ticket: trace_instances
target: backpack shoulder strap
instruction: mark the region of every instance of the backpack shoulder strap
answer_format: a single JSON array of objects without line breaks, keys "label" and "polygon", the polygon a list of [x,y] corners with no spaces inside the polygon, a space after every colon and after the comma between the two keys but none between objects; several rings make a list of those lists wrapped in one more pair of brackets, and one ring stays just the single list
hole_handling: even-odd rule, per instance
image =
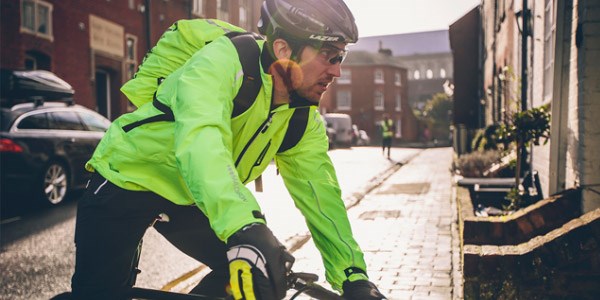
[{"label": "backpack shoulder strap", "polygon": [[289,121],[289,124],[282,143],[278,151],[280,153],[292,148],[300,141],[307,127],[308,120],[309,114],[309,107],[300,107],[296,108],[292,116]]},{"label": "backpack shoulder strap", "polygon": [[241,87],[234,99],[234,107],[232,113],[232,118],[241,114],[251,107],[259,93],[262,83],[260,69],[260,49],[255,39],[260,39],[260,37],[251,33],[239,33],[233,32],[227,34],[237,50],[244,75]]}]

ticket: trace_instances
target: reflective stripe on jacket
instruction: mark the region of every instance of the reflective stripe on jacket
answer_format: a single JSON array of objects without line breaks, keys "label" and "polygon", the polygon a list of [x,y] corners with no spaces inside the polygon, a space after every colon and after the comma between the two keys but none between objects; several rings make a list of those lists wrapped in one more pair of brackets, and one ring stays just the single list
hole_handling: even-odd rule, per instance
[{"label": "reflective stripe on jacket", "polygon": [[393,136],[393,130],[392,132],[393,125],[392,120],[384,120],[381,122],[382,130],[382,135],[384,138],[388,138]]},{"label": "reflective stripe on jacket", "polygon": [[[328,142],[324,125],[316,107],[311,106],[307,126],[302,138],[295,147],[277,154],[286,132],[289,121],[295,109],[286,104],[271,110],[272,77],[261,69],[263,86],[254,104],[244,113],[232,119],[233,99],[241,85],[242,69],[235,49],[228,37],[222,37],[202,48],[182,67],[166,78],[157,91],[157,99],[171,108],[175,117],[175,122],[162,121],[145,124],[125,132],[123,126],[162,113],[151,103],[144,104],[135,111],[121,116],[113,122],[85,168],[97,171],[114,184],[128,190],[151,191],[179,205],[196,205],[206,214],[215,233],[223,241],[245,225],[254,222],[265,222],[251,212],[261,210],[254,196],[244,185],[258,177],[274,158],[287,188],[296,204],[303,214],[324,262],[327,280],[338,290],[346,279],[345,268],[354,267],[366,270],[363,254],[353,237],[333,165],[328,155]],[[257,41],[262,50],[264,41]]]}]

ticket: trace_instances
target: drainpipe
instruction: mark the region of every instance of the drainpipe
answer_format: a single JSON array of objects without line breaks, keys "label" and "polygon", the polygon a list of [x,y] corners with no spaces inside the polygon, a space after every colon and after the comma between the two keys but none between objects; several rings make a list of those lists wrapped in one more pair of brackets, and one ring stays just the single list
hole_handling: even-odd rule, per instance
[{"label": "drainpipe", "polygon": [[147,46],[146,44],[147,49],[145,50],[149,51],[151,49],[152,45],[151,36],[152,38],[151,31],[151,13],[150,15],[151,7],[151,0],[145,0],[145,9],[144,14],[145,12],[146,41]]},{"label": "drainpipe", "polygon": [[[529,17],[530,13],[528,7],[528,0],[522,0],[522,24],[521,47],[522,51],[521,60],[521,111],[527,111],[528,93],[528,55]],[[521,161],[523,165],[523,174],[527,174],[529,168],[528,163],[531,164],[532,160],[527,161],[527,148],[525,145],[521,145],[520,154],[521,152]],[[518,177],[521,174],[517,174]]]}]

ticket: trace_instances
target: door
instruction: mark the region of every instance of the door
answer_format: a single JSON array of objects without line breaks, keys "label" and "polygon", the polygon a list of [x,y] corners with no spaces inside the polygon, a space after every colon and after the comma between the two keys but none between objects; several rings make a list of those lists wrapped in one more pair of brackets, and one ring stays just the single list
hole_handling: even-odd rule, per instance
[{"label": "door", "polygon": [[104,116],[110,120],[112,120],[111,115],[111,92],[110,94],[111,87],[110,83],[111,79],[110,77],[110,73],[100,69],[97,69],[95,74],[96,82],[96,104],[97,110],[100,114]]}]

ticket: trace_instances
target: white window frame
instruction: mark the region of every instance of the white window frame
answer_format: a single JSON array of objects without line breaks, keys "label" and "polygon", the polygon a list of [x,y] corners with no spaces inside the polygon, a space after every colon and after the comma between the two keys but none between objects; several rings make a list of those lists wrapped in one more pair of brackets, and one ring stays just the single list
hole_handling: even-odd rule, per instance
[{"label": "white window frame", "polygon": [[229,0],[217,0],[217,19],[229,22]]},{"label": "white window frame", "polygon": [[434,73],[432,69],[427,69],[426,72],[426,78],[429,79],[433,79],[434,75]]},{"label": "white window frame", "polygon": [[374,70],[374,83],[377,84],[383,84],[384,82],[384,73],[382,69],[380,69],[378,68]]},{"label": "white window frame", "polygon": [[193,0],[192,3],[192,14],[199,17],[205,17],[205,7],[204,9],[205,1],[203,0]]},{"label": "white window frame", "polygon": [[401,105],[402,101],[402,97],[401,92],[397,92],[395,98],[395,111],[399,112],[402,111]]},{"label": "white window frame", "polygon": [[339,78],[336,78],[336,83],[339,84],[351,84],[351,78],[352,74],[351,69],[346,68],[342,68],[344,69],[341,69],[341,73]]},{"label": "white window frame", "polygon": [[543,64],[544,62],[543,83],[543,102],[550,102],[552,98],[553,94],[554,59],[554,48],[555,20],[554,5],[552,0],[545,0],[544,21],[544,57]]},{"label": "white window frame", "polygon": [[250,27],[249,13],[249,9],[248,0],[239,0],[239,22],[238,26],[247,30],[249,31],[253,30]]},{"label": "white window frame", "polygon": [[419,80],[421,79],[420,72],[419,70],[415,70],[413,73],[413,79],[415,80]]},{"label": "white window frame", "polygon": [[336,102],[337,110],[351,110],[352,108],[352,94],[350,90],[338,90],[336,94]]},{"label": "white window frame", "polygon": [[[53,5],[47,2],[39,0],[21,0],[20,6],[21,12],[21,17],[20,32],[30,34],[53,41],[53,17],[52,19],[53,11]],[[24,17],[25,13],[24,6],[25,3],[33,3],[33,28],[26,27],[23,20],[27,19]],[[48,11],[46,28],[46,32],[40,32],[39,30],[40,22],[38,10],[41,8],[39,7],[45,7]]]},{"label": "white window frame", "polygon": [[402,77],[400,72],[398,71],[396,72],[395,73],[395,85],[397,86],[401,86],[402,84]]},{"label": "white window frame", "polygon": [[402,125],[401,118],[400,118],[396,120],[396,128],[395,137],[398,138],[402,138]]},{"label": "white window frame", "polygon": [[374,95],[374,110],[379,111],[383,111],[385,107],[384,108],[385,99],[384,94],[383,92],[379,90],[375,90]]},{"label": "white window frame", "polygon": [[[137,36],[127,33],[125,36],[125,44],[124,42],[125,50],[125,56],[124,63],[125,69],[123,73],[125,77],[125,81],[126,80],[132,79],[136,71],[137,65],[137,44],[138,40]],[[133,71],[130,75],[129,72],[131,66],[133,66]],[[127,44],[130,39],[132,41],[132,45]]]},{"label": "white window frame", "polygon": [[441,68],[440,71],[440,78],[446,78],[447,76],[447,74],[445,68]]}]

